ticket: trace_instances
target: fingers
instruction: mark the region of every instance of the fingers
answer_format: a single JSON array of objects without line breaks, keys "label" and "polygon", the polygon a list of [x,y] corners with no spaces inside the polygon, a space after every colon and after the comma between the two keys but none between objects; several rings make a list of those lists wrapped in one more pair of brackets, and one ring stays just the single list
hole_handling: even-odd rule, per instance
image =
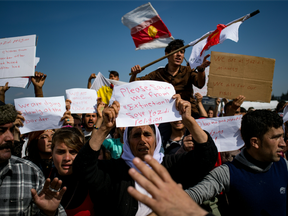
[{"label": "fingers", "polygon": [[[144,158],[144,159],[152,168],[156,173],[158,177],[159,176],[164,182],[171,182],[171,180],[173,181],[170,175],[166,169],[165,167],[160,164],[159,163],[159,162],[149,155],[146,155]],[[158,181],[156,182],[154,183],[156,183],[160,182]],[[151,179],[147,178],[150,180],[153,180]],[[151,170],[150,168],[149,170]]]},{"label": "fingers", "polygon": [[137,74],[141,72],[142,70],[140,66],[141,65],[135,65],[135,66],[131,68],[131,73],[133,74]]},{"label": "fingers", "polygon": [[94,73],[92,73],[89,78],[90,79],[96,78],[96,74]]},{"label": "fingers", "polygon": [[4,91],[6,92],[10,87],[8,86],[9,82],[6,82],[6,83],[4,87]]},{"label": "fingers", "polygon": [[60,180],[56,177],[57,178],[54,178],[52,182],[50,184],[50,188],[54,189],[55,190],[59,190],[62,184],[62,181]]},{"label": "fingers", "polygon": [[152,208],[153,209],[154,209],[153,207],[157,204],[155,200],[151,198],[146,195],[144,195],[131,186],[129,186],[127,190],[129,194],[137,200],[138,200],[142,203],[143,203],[148,206]]},{"label": "fingers", "polygon": [[179,111],[179,105],[181,98],[182,97],[178,94],[176,94],[172,96],[172,99],[176,99],[175,104],[177,110]]},{"label": "fingers", "polygon": [[208,57],[209,59],[210,55],[211,54],[208,54],[204,57],[203,62],[207,60]]}]

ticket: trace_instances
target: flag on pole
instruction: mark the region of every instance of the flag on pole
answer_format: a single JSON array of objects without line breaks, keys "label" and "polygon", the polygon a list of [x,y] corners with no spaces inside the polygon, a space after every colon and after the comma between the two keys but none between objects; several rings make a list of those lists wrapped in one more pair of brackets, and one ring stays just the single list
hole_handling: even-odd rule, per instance
[{"label": "flag on pole", "polygon": [[98,99],[100,97],[101,97],[103,102],[107,104],[109,104],[109,101],[112,95],[113,87],[113,85],[99,72],[97,75],[95,80],[92,85],[90,89],[95,89],[97,94]]},{"label": "flag on pole", "polygon": [[[191,68],[195,68],[200,65],[201,65],[205,56],[205,51],[210,49],[209,48],[211,47],[218,44],[222,43],[227,39],[229,39],[233,41],[238,42],[238,31],[239,27],[246,19],[250,18],[250,14],[246,15],[241,18],[231,22],[226,25],[222,24],[218,24],[216,29],[217,30],[208,32],[205,34],[200,38],[195,40],[188,44],[191,46],[193,46],[191,56],[190,54],[189,63]],[[206,39],[201,39],[204,38]]]},{"label": "flag on pole", "polygon": [[131,31],[131,35],[134,41],[137,50],[142,49],[149,49],[166,47],[173,39],[168,29],[156,11],[149,2],[148,3],[140,6],[128,13],[123,16],[121,20],[124,25],[128,27]]}]

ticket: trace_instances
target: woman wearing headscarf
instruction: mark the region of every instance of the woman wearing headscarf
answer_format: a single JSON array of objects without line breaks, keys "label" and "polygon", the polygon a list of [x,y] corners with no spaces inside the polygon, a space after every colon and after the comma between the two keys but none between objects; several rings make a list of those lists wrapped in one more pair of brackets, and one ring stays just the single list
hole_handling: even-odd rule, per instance
[{"label": "woman wearing headscarf", "polygon": [[108,107],[103,110],[103,123],[99,129],[94,129],[91,138],[80,151],[74,161],[73,166],[73,171],[84,178],[88,185],[94,207],[96,211],[99,215],[121,215],[126,216],[143,215],[147,215],[151,213],[151,209],[131,197],[127,191],[128,186],[135,186],[137,190],[149,196],[148,192],[142,188],[129,176],[128,171],[131,167],[136,168],[132,162],[133,158],[137,157],[143,160],[145,155],[149,154],[165,167],[176,182],[181,183],[184,189],[190,187],[200,181],[213,167],[217,158],[217,149],[212,139],[208,133],[203,131],[191,115],[191,104],[187,101],[182,100],[179,94],[172,97],[176,100],[176,108],[182,116],[183,123],[188,129],[192,135],[195,146],[194,150],[183,154],[165,156],[160,152],[161,144],[161,137],[158,128],[153,125],[138,126],[126,128],[124,135],[123,153],[120,159],[112,159],[109,161],[100,161],[97,159],[101,145],[109,132],[114,126],[120,107],[119,103],[116,100],[111,107]]}]

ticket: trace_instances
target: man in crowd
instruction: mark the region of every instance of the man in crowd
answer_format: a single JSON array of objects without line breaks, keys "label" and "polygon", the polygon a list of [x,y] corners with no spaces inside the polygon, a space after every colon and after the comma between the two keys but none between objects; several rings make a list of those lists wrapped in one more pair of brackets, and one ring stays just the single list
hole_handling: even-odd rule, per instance
[{"label": "man in crowd", "polygon": [[[206,60],[210,55],[205,56],[203,63],[194,70],[187,66],[181,66],[184,59],[185,49],[177,52],[167,57],[168,63],[165,68],[160,68],[140,78],[136,78],[137,74],[142,71],[141,66],[137,65],[131,68],[131,73],[130,82],[137,80],[149,80],[164,81],[170,83],[175,87],[176,93],[181,95],[181,98],[190,102],[192,106],[192,112],[194,118],[199,118],[199,111],[197,110],[195,98],[194,100],[193,95],[193,90],[192,85],[193,85],[199,88],[203,87],[205,83],[205,68],[210,65],[210,61]],[[169,43],[165,50],[165,55],[184,46],[184,40],[176,39]]]},{"label": "man in crowd", "polygon": [[59,205],[66,188],[60,189],[62,182],[56,178],[50,184],[50,180],[45,180],[41,170],[36,165],[29,161],[11,155],[13,147],[14,141],[13,133],[15,128],[14,123],[16,119],[17,113],[13,105],[0,102],[0,204],[0,215],[44,215],[66,215],[64,209]]},{"label": "man in crowd", "polygon": [[247,113],[243,116],[241,126],[241,134],[246,146],[236,158],[231,162],[216,168],[209,173],[199,184],[185,191],[198,203],[202,203],[203,201],[215,196],[224,190],[228,197],[229,207],[231,210],[230,215],[249,215],[253,216],[262,215],[286,215],[286,208],[287,194],[286,190],[288,181],[287,161],[281,157],[283,150],[286,145],[283,138],[282,119],[277,113],[266,110],[258,110]]},{"label": "man in crowd", "polygon": [[110,72],[109,77],[109,79],[119,81],[119,73],[116,71],[108,71]]}]

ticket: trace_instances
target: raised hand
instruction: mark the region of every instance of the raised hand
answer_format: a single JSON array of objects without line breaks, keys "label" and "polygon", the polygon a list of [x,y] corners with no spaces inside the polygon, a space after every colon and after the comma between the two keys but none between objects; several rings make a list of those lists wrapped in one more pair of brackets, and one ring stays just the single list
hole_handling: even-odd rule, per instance
[{"label": "raised hand", "polygon": [[152,209],[157,215],[162,216],[203,216],[207,214],[207,212],[199,207],[188,195],[187,193],[182,190],[182,186],[176,183],[171,177],[167,170],[153,158],[149,155],[145,155],[144,160],[153,168],[151,169],[143,162],[138,158],[134,158],[133,162],[137,168],[137,169],[141,171],[142,175],[133,168],[129,169],[129,175],[139,184],[150,194],[152,195],[152,198],[148,197],[148,196],[141,193],[131,186],[128,187],[128,193],[133,197],[146,205]]},{"label": "raised hand", "polygon": [[67,189],[68,188],[64,187],[60,190],[62,183],[62,181],[57,178],[54,178],[52,182],[49,178],[45,181],[45,183],[42,190],[38,195],[35,189],[31,189],[32,198],[34,199],[34,202],[38,207],[41,211],[47,215],[54,215],[59,205],[64,194]]}]

